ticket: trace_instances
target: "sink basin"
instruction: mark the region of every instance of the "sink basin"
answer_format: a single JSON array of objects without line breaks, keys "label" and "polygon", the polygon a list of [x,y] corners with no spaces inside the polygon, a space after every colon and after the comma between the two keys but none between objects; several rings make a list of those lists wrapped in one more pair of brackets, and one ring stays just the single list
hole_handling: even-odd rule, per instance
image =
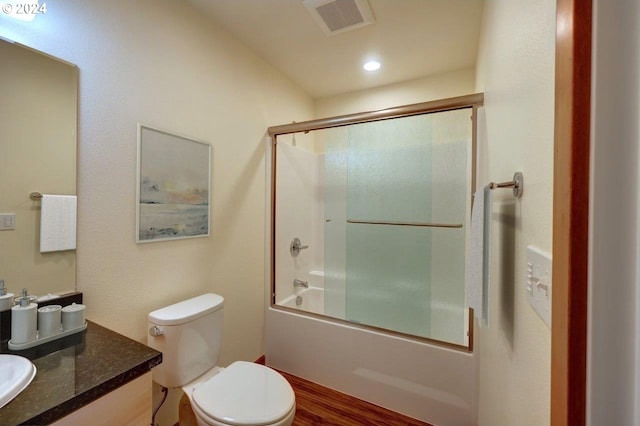
[{"label": "sink basin", "polygon": [[26,358],[16,355],[0,354],[0,408],[6,405],[29,385],[35,376],[36,372],[36,367]]}]

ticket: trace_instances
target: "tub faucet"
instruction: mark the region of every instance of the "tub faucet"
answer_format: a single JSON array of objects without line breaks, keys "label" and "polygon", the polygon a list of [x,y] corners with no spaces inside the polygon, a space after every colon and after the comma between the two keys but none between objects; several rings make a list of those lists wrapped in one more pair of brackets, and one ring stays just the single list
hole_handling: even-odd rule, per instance
[{"label": "tub faucet", "polygon": [[293,287],[300,287],[309,288],[309,285],[307,281],[303,281],[298,279],[294,279],[293,285],[295,286]]}]

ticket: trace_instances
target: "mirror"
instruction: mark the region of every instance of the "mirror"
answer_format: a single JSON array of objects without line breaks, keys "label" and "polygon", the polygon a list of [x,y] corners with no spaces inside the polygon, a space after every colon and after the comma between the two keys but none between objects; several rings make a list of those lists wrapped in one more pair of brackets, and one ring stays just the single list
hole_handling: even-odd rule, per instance
[{"label": "mirror", "polygon": [[19,294],[22,288],[27,288],[30,294],[41,296],[51,293],[64,293],[75,290],[76,264],[75,250],[40,253],[40,219],[41,201],[30,199],[30,193],[37,192],[44,194],[76,195],[76,152],[78,77],[78,67],[19,44],[0,39],[0,126],[0,140],[2,151],[0,158],[0,183],[2,190],[0,201],[0,264],[0,279],[4,279],[8,292]]}]

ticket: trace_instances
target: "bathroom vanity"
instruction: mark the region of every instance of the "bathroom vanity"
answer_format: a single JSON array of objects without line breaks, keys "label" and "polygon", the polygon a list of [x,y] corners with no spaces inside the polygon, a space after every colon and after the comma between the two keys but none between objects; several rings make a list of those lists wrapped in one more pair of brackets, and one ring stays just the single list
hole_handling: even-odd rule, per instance
[{"label": "bathroom vanity", "polygon": [[11,353],[29,358],[37,368],[36,376],[29,386],[13,400],[0,410],[0,422],[3,426],[26,424],[54,424],[58,425],[87,424],[85,419],[91,419],[91,424],[139,424],[149,424],[151,417],[151,368],[162,362],[162,353],[87,320],[88,326],[86,331],[29,349],[21,351],[9,351],[6,341],[0,342],[0,353]]}]

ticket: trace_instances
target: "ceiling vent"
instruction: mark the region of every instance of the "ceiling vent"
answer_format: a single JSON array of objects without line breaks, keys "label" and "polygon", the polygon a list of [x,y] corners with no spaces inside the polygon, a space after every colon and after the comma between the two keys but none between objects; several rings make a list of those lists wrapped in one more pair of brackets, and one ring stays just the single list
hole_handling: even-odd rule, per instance
[{"label": "ceiling vent", "polygon": [[373,16],[367,0],[304,0],[303,3],[307,8],[313,17],[327,35],[332,35],[351,30],[370,24],[374,22]]}]

